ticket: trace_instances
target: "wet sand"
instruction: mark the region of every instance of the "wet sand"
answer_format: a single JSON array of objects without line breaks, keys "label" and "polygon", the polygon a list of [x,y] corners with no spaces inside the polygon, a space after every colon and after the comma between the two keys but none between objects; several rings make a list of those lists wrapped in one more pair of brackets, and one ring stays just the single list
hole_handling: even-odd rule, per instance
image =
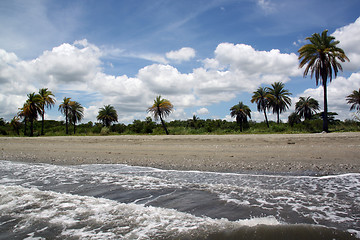
[{"label": "wet sand", "polygon": [[0,159],[4,160],[68,165],[79,164],[101,164],[118,163],[139,166],[146,166],[164,169],[183,170],[194,170],[222,172],[280,174],[322,175],[360,172],[360,133],[300,134],[223,135],[198,135],[142,136],[136,135],[119,136],[36,137],[32,138],[24,137],[0,137]]}]

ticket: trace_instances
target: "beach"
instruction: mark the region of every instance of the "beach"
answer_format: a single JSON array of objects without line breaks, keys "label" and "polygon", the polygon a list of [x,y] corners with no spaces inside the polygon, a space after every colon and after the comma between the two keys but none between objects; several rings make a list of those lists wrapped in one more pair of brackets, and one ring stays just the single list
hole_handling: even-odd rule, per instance
[{"label": "beach", "polygon": [[95,164],[125,164],[133,166],[141,166],[172,170],[188,170],[237,173],[272,174],[319,175],[350,173],[360,173],[360,132],[354,132],[350,133],[297,134],[209,135],[159,135],[155,136],[133,135],[103,136],[71,136],[49,137],[0,137],[0,159],[4,160],[62,165]]}]

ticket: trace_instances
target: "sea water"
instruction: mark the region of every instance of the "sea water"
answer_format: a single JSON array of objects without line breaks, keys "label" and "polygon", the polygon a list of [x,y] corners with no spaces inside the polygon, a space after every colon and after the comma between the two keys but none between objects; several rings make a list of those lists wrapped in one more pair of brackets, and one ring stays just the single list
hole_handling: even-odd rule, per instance
[{"label": "sea water", "polygon": [[120,164],[63,166],[0,161],[0,239],[355,239],[360,238],[360,174],[351,173],[340,175],[318,177],[310,176],[285,176],[165,170],[142,167],[136,167]]}]

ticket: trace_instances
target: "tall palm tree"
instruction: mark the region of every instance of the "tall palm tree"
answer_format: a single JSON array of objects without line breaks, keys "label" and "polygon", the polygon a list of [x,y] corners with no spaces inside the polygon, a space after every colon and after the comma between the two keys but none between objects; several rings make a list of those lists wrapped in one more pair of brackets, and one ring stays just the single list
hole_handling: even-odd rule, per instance
[{"label": "tall palm tree", "polygon": [[51,108],[55,103],[55,99],[53,98],[54,96],[51,91],[50,92],[47,88],[43,88],[39,90],[39,94],[41,98],[41,102],[40,103],[42,120],[41,135],[44,135],[44,123],[45,107],[47,108]]},{"label": "tall palm tree", "polygon": [[360,89],[359,87],[359,91],[354,90],[351,94],[346,97],[347,102],[348,104],[352,104],[350,108],[350,110],[354,110],[355,108],[359,113],[360,111]]},{"label": "tall palm tree", "polygon": [[30,136],[33,136],[33,121],[37,119],[39,114],[41,114],[41,109],[40,102],[41,104],[41,99],[40,95],[37,94],[36,95],[35,92],[28,94],[28,99],[26,100],[26,104],[24,104],[24,111],[27,115],[28,118],[30,122]]},{"label": "tall palm tree", "polygon": [[110,126],[112,122],[117,122],[118,120],[118,116],[116,111],[114,107],[110,105],[104,105],[104,107],[99,109],[99,114],[98,112],[97,120],[102,122],[106,127],[108,127]]},{"label": "tall palm tree", "polygon": [[280,114],[285,111],[289,108],[291,104],[291,100],[289,96],[292,95],[288,90],[283,88],[285,85],[281,82],[276,82],[272,84],[271,83],[271,88],[266,88],[266,89],[269,93],[271,96],[269,99],[269,107],[273,109],[273,113],[277,113],[277,122],[279,125],[280,121]]},{"label": "tall palm tree", "polygon": [[236,117],[236,120],[240,127],[240,130],[242,133],[243,129],[243,123],[246,123],[247,121],[247,117],[251,118],[251,111],[249,107],[241,102],[238,103],[240,104],[234,105],[234,106],[230,108],[231,113],[231,117]]},{"label": "tall palm tree", "polygon": [[64,97],[63,101],[59,106],[59,111],[61,111],[61,113],[65,115],[66,125],[66,134],[68,134],[68,128],[69,116],[70,108],[71,98],[68,98]]},{"label": "tall palm tree", "polygon": [[324,30],[321,34],[315,32],[311,37],[307,37],[306,40],[312,42],[303,46],[298,50],[299,54],[300,66],[301,68],[307,65],[304,71],[304,78],[311,71],[311,79],[315,74],[316,85],[322,84],[323,88],[324,106],[323,131],[328,132],[328,116],[327,93],[327,80],[332,81],[333,73],[336,79],[339,69],[342,71],[342,67],[338,60],[342,62],[350,61],[346,55],[343,49],[336,46],[340,41],[335,41],[335,37],[327,35],[328,30]]},{"label": "tall palm tree", "polygon": [[148,108],[147,111],[148,112],[152,113],[154,115],[154,119],[157,120],[160,118],[160,120],[165,131],[168,136],[169,134],[169,133],[167,129],[163,120],[163,118],[169,116],[170,114],[173,110],[173,106],[169,100],[161,98],[161,95],[160,95],[155,98],[154,103],[151,107]]},{"label": "tall palm tree", "polygon": [[316,111],[320,110],[319,103],[318,101],[313,98],[309,97],[300,97],[298,102],[296,103],[295,108],[295,112],[302,118],[303,116],[305,120],[310,120],[312,116],[312,115],[316,114]]},{"label": "tall palm tree", "polygon": [[269,104],[271,99],[271,95],[267,90],[266,88],[260,87],[253,93],[253,95],[251,101],[251,103],[257,102],[257,109],[259,112],[263,111],[264,113],[265,118],[267,126],[269,129],[269,125],[267,116],[266,112],[269,107]]},{"label": "tall palm tree", "polygon": [[84,115],[83,110],[84,112],[84,108],[81,105],[81,104],[75,101],[71,101],[70,103],[69,116],[69,121],[73,123],[74,131],[74,135],[76,132],[76,123],[81,121],[83,119]]}]

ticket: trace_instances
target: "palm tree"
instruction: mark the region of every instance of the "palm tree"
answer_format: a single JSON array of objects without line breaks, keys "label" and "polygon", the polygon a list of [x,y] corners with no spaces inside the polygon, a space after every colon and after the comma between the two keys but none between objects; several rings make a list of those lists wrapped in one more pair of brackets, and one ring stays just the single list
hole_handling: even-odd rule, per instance
[{"label": "palm tree", "polygon": [[359,87],[359,91],[354,90],[351,94],[346,97],[347,102],[348,104],[352,104],[350,108],[350,110],[354,110],[355,108],[359,113],[360,111],[360,89]]},{"label": "palm tree", "polygon": [[316,111],[320,110],[319,104],[318,101],[313,98],[309,97],[300,97],[298,102],[296,103],[295,108],[295,112],[302,118],[303,116],[305,120],[310,120],[312,116],[312,115],[316,114]]},{"label": "palm tree", "polygon": [[30,112],[29,114],[29,109],[27,105],[29,103],[25,102],[22,108],[19,108],[20,111],[19,111],[17,115],[21,118],[24,118],[24,134],[26,137],[27,133],[27,122],[29,118]]},{"label": "palm tree", "polygon": [[69,105],[70,105],[69,114],[69,119],[71,123],[72,121],[74,128],[74,135],[76,132],[76,123],[81,121],[83,119],[84,115],[83,113],[84,109],[81,105],[81,104],[75,101],[71,101]]},{"label": "palm tree", "polygon": [[154,103],[152,106],[147,109],[147,112],[150,112],[154,115],[154,119],[157,120],[160,118],[160,120],[165,131],[168,136],[169,134],[169,133],[167,129],[163,120],[163,118],[169,116],[170,114],[173,110],[173,106],[169,100],[165,99],[161,99],[161,95],[160,95],[155,98]]},{"label": "palm tree", "polygon": [[47,108],[51,108],[55,103],[55,99],[53,98],[54,96],[51,91],[50,92],[47,88],[43,88],[39,90],[39,94],[41,98],[41,102],[40,103],[42,120],[41,135],[44,135],[44,121],[45,107]]},{"label": "palm tree", "polygon": [[269,107],[269,105],[271,98],[271,93],[270,95],[266,88],[260,87],[256,90],[258,91],[253,92],[254,95],[252,96],[251,103],[257,102],[257,109],[259,112],[263,111],[264,113],[265,118],[267,126],[269,129],[269,125],[267,116],[266,112]]},{"label": "palm tree", "polygon": [[243,104],[243,102],[239,102],[239,104],[235,105],[234,106],[230,108],[231,113],[231,117],[236,117],[236,120],[240,127],[240,131],[242,132],[243,128],[243,123],[246,123],[247,121],[247,117],[251,118],[251,111],[249,107],[248,106]]},{"label": "palm tree", "polygon": [[97,117],[97,120],[102,122],[106,127],[108,127],[110,126],[112,122],[117,122],[118,120],[118,116],[116,111],[114,107],[110,105],[104,105],[104,107],[102,108],[100,108],[99,113]]},{"label": "palm tree", "polygon": [[289,108],[291,104],[291,100],[289,96],[292,95],[288,90],[284,89],[285,85],[281,82],[276,82],[272,84],[271,83],[272,88],[266,88],[266,89],[271,96],[270,95],[269,102],[269,107],[273,109],[273,113],[277,113],[277,122],[279,125],[280,121],[280,114],[285,111]]},{"label": "palm tree", "polygon": [[23,111],[27,114],[27,116],[30,122],[30,136],[33,136],[33,121],[37,119],[39,114],[41,114],[41,109],[40,102],[41,104],[41,99],[40,95],[36,94],[34,92],[27,95],[28,97],[25,104],[24,103],[24,107]]},{"label": "palm tree", "polygon": [[61,111],[61,113],[65,115],[66,125],[66,134],[68,134],[68,127],[69,113],[71,100],[70,99],[72,98],[68,98],[64,97],[62,104],[59,105],[59,111]]},{"label": "palm tree", "polygon": [[311,79],[315,74],[316,85],[322,84],[323,88],[324,96],[324,110],[323,127],[323,131],[328,132],[328,117],[327,94],[327,78],[331,83],[333,74],[336,79],[339,70],[343,71],[342,70],[342,65],[337,61],[345,62],[345,60],[350,61],[343,50],[336,46],[340,41],[335,41],[335,37],[327,35],[328,30],[324,30],[321,34],[315,32],[311,37],[307,37],[306,40],[312,42],[303,46],[298,50],[299,54],[299,60],[301,60],[299,67],[303,67],[307,65],[304,71],[304,78],[310,70],[311,74]]},{"label": "palm tree", "polygon": [[17,135],[21,134],[19,132],[20,126],[21,128],[20,118],[18,116],[14,116],[10,123],[10,125],[17,134]]},{"label": "palm tree", "polygon": [[292,127],[296,124],[300,123],[301,121],[301,117],[295,112],[291,113],[288,117],[288,124]]}]

